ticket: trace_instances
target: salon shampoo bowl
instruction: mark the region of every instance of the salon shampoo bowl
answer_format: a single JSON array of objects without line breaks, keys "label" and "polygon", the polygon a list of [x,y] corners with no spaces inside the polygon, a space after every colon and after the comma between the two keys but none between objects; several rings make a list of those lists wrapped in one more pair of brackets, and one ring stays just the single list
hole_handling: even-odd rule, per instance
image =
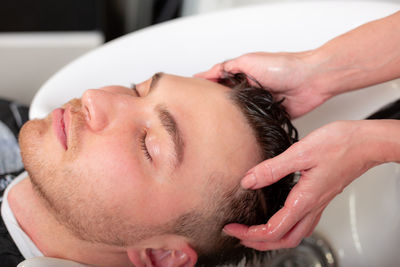
[{"label": "salon shampoo bowl", "polygon": [[[210,68],[213,64],[248,52],[261,51],[298,51],[316,48],[332,38],[364,23],[394,13],[400,9],[400,4],[384,2],[323,1],[323,2],[277,3],[246,7],[198,16],[183,18],[135,32],[108,43],[72,62],[57,73],[42,86],[32,102],[30,114],[31,118],[43,117],[52,110],[74,97],[80,97],[84,90],[111,84],[127,85],[144,80],[159,71],[187,76]],[[400,258],[398,251],[400,244],[400,169],[398,164],[385,164],[369,171],[353,183],[327,207],[316,230],[331,245],[338,267],[399,266]],[[359,91],[345,94],[329,101],[309,114],[294,122],[302,136],[323,125],[336,120],[355,120],[364,118],[382,106],[400,97],[400,80],[396,80]]]}]

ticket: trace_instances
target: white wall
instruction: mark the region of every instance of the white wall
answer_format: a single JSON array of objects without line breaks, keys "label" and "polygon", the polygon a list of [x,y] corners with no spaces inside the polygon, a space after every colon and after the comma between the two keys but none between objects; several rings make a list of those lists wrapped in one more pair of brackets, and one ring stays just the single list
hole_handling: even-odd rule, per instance
[{"label": "white wall", "polygon": [[103,43],[103,36],[98,32],[70,32],[64,33],[49,32],[47,33],[4,33],[0,34],[0,98],[4,98],[12,100],[16,100],[24,104],[29,105],[35,93],[48,78],[69,62]]}]

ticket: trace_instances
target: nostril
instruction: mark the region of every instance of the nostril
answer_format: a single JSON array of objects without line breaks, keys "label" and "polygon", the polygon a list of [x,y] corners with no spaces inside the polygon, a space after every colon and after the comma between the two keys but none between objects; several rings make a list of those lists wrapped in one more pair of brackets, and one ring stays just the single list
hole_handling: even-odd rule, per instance
[{"label": "nostril", "polygon": [[108,111],[110,104],[109,93],[102,90],[93,89],[89,89],[84,92],[82,96],[82,111],[84,114],[88,127],[93,131],[100,131],[106,127],[108,123]]},{"label": "nostril", "polygon": [[91,89],[87,89],[83,94],[81,100],[83,108],[83,112],[85,116],[86,121],[90,122],[93,118],[94,119],[95,114],[91,114],[94,113],[96,108],[95,105],[94,101],[95,97],[96,99],[98,98],[98,94],[97,90]]}]

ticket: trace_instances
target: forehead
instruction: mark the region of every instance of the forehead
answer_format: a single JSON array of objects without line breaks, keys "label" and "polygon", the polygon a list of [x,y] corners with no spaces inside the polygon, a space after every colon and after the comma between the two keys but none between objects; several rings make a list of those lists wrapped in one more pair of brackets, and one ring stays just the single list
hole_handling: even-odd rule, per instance
[{"label": "forehead", "polygon": [[242,175],[259,160],[258,147],[252,130],[243,114],[229,97],[230,88],[203,79],[187,78],[170,75],[166,75],[159,81],[160,93],[175,116],[183,135],[185,142],[185,153],[184,164],[179,171],[181,175],[185,177],[189,175],[195,179],[189,179],[201,188],[207,184],[205,180],[217,173],[225,174],[224,177],[231,177],[223,182],[227,184],[237,184]]}]

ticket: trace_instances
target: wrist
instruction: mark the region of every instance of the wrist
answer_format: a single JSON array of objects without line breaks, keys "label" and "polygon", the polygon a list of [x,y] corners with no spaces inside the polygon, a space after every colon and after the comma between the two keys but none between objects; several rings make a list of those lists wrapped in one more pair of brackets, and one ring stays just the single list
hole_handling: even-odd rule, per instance
[{"label": "wrist", "polygon": [[319,48],[316,49],[302,52],[298,54],[298,56],[304,64],[306,71],[305,75],[304,86],[311,90],[313,95],[317,95],[321,98],[321,102],[325,102],[330,98],[338,94],[336,93],[337,89],[335,86],[336,84],[333,80],[333,73],[327,74],[330,72],[328,67],[329,55]]},{"label": "wrist", "polygon": [[313,69],[312,74],[312,81],[315,86],[320,89],[322,94],[329,98],[342,93],[362,88],[372,84],[368,81],[371,74],[372,68],[365,62],[360,62],[356,55],[350,51],[344,50],[339,50],[335,42],[329,42],[311,52],[308,60]]},{"label": "wrist", "polygon": [[364,145],[366,160],[368,164],[372,167],[381,164],[391,162],[396,162],[400,163],[400,121],[396,120],[365,120],[359,121],[360,127],[359,136],[365,140]]}]

